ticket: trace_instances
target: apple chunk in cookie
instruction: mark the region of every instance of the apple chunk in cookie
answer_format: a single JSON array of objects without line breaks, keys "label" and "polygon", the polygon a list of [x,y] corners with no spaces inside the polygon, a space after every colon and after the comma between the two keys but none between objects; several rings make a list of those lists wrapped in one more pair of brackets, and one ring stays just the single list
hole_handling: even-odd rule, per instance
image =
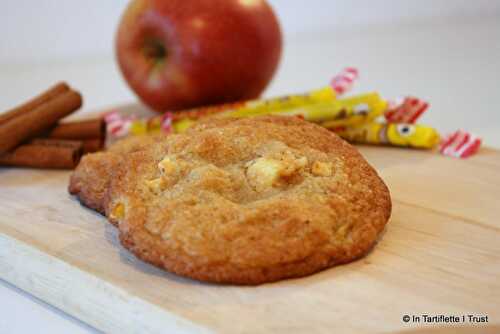
[{"label": "apple chunk in cookie", "polygon": [[247,165],[247,169],[246,173],[249,181],[256,191],[263,191],[269,188],[279,186],[280,183],[286,182],[294,176],[299,175],[302,170],[307,166],[308,161],[306,157],[297,158],[289,151],[285,151],[281,156],[272,158],[270,157],[261,157],[251,161]]}]

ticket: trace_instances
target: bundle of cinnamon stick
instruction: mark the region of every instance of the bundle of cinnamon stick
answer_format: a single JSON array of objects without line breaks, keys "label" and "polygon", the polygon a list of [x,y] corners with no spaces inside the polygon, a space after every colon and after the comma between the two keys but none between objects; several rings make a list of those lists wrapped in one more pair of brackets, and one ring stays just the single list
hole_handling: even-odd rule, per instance
[{"label": "bundle of cinnamon stick", "polygon": [[60,122],[61,119],[81,108],[82,102],[81,94],[70,88],[66,83],[61,82],[27,102],[0,115],[0,165],[7,166],[19,166],[39,168],[52,168],[71,169],[75,167],[84,153],[98,151],[104,146],[105,126],[102,118],[70,122]]}]

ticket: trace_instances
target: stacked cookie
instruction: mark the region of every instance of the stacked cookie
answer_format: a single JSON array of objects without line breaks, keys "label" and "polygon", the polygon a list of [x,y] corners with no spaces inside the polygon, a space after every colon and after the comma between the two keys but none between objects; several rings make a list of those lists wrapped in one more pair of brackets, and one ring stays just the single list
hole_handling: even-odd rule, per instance
[{"label": "stacked cookie", "polygon": [[120,142],[106,152],[85,156],[71,178],[69,190],[86,205],[103,213],[119,228],[121,243],[141,259],[180,275],[211,282],[243,284],[256,284],[307,275],[337,264],[349,262],[365,254],[373,247],[390,216],[391,202],[388,189],[375,171],[354,148],[325,128],[295,118],[269,116],[249,119],[215,119],[200,123],[185,133],[158,137],[137,137]]}]

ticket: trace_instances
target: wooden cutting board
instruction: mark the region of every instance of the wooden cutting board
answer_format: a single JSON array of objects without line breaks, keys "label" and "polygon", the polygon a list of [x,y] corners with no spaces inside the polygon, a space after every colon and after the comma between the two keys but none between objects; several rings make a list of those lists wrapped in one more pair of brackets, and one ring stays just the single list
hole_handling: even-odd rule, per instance
[{"label": "wooden cutting board", "polygon": [[[361,151],[378,170],[390,188],[393,200],[393,215],[380,242],[370,254],[357,262],[333,268],[308,277],[254,287],[221,286],[201,283],[169,274],[137,260],[119,245],[115,229],[99,215],[80,206],[78,202],[66,193],[69,172],[0,168],[0,277],[24,290],[103,331],[126,333],[222,332],[227,333],[288,333],[292,332],[347,333],[369,332],[374,333],[423,333],[432,328],[431,333],[500,333],[500,152],[483,148],[479,154],[467,160],[456,160],[428,152],[390,148],[360,147]],[[474,324],[460,323],[453,329],[443,324],[423,323],[422,314],[465,316],[469,315],[488,316],[488,323]],[[421,316],[421,323],[403,322],[403,315]]]}]

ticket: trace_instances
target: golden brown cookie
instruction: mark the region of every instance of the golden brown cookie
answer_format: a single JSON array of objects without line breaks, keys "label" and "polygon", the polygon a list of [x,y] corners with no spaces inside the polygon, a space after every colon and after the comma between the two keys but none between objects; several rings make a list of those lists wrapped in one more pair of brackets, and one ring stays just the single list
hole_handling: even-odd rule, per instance
[{"label": "golden brown cookie", "polygon": [[252,119],[226,120],[201,124],[184,134],[170,135],[163,145],[155,145],[127,155],[111,182],[106,203],[107,216],[118,223],[122,244],[140,258],[174,273],[205,281],[244,284],[256,284],[307,275],[337,264],[351,261],[365,254],[373,247],[390,216],[391,202],[388,189],[375,171],[352,146],[324,128],[295,118],[265,117]]},{"label": "golden brown cookie", "polygon": [[[105,205],[104,200],[111,178],[127,154],[139,151],[147,148],[155,144],[164,142],[166,137],[163,133],[156,135],[131,136],[118,141],[110,146],[106,151],[89,154],[84,156],[70,178],[68,189],[69,193],[76,196],[83,205],[103,214],[105,213]],[[221,125],[226,123],[231,120],[223,119],[208,119],[189,131],[201,131],[206,128]]]},{"label": "golden brown cookie", "polygon": [[109,182],[114,172],[118,167],[126,154],[141,150],[156,143],[162,142],[165,138],[165,135],[148,136],[141,136],[129,137],[119,141],[109,147],[107,151],[88,154],[84,156],[70,178],[68,190],[70,194],[76,195],[82,204],[101,213],[104,213],[103,198],[108,188]]}]

